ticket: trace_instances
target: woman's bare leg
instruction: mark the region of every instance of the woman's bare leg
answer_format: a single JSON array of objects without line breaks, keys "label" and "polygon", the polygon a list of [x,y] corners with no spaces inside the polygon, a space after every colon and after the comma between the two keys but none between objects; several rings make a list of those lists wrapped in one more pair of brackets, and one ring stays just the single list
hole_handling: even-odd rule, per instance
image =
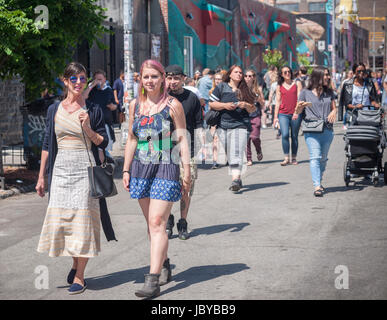
[{"label": "woman's bare leg", "polygon": [[166,224],[170,213],[172,208],[173,202],[170,202],[161,200],[151,199],[150,201],[148,221],[151,243],[150,273],[156,274],[160,274],[163,264],[167,256],[168,246],[168,236],[166,232]]}]

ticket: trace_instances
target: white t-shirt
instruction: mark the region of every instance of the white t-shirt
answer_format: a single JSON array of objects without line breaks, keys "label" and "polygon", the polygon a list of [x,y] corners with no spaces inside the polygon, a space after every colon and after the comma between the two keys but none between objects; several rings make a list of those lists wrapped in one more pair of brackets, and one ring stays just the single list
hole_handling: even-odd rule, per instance
[{"label": "white t-shirt", "polygon": [[201,91],[197,90],[199,89],[193,86],[184,86],[184,88],[191,91],[197,96],[199,100],[202,99],[200,92]]}]

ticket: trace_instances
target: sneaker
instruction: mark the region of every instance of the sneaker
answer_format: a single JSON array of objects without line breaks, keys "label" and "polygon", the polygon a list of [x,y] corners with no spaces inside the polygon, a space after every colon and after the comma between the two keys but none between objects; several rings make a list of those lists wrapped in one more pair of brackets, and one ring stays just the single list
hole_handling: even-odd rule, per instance
[{"label": "sneaker", "polygon": [[168,235],[168,238],[171,239],[173,233],[174,221],[174,217],[171,213],[168,219],[166,227],[166,231]]},{"label": "sneaker", "polygon": [[159,285],[161,286],[166,284],[171,281],[172,275],[171,271],[170,262],[169,258],[165,260],[162,267],[159,279]]},{"label": "sneaker", "polygon": [[230,185],[229,190],[233,191],[235,193],[239,191],[242,187],[242,183],[240,179],[235,179],[237,180],[233,180],[231,186]]},{"label": "sneaker", "polygon": [[190,236],[187,230],[187,223],[186,219],[181,218],[178,222],[177,225],[178,232],[178,236],[180,240],[187,240]]},{"label": "sneaker", "polygon": [[211,168],[211,169],[215,169],[219,168],[219,164],[215,163],[214,163]]}]

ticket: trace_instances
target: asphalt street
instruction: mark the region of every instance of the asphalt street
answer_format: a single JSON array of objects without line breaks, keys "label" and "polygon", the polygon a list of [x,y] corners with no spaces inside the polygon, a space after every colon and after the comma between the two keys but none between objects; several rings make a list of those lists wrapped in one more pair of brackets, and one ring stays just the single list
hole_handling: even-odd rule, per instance
[{"label": "asphalt street", "polygon": [[[259,164],[254,157],[254,165],[248,169],[242,179],[244,187],[238,195],[227,190],[231,182],[227,166],[213,171],[207,166],[201,166],[188,218],[191,239],[185,241],[179,240],[176,235],[169,242],[169,255],[173,270],[173,280],[163,287],[158,300],[173,299],[387,299],[387,200],[387,188],[382,182],[375,188],[369,180],[359,178],[347,188],[343,180],[344,146],[342,127],[337,124],[324,180],[326,195],[322,198],[314,198],[305,139],[300,135],[299,165],[281,167],[282,155],[280,140],[276,140],[273,129],[262,129],[263,160]],[[39,237],[47,205],[47,196],[43,199],[31,193],[0,200],[0,299],[72,299],[138,299],[133,293],[143,284],[144,274],[149,272],[149,246],[145,221],[136,200],[132,200],[122,186],[119,173],[117,176],[118,195],[107,200],[118,242],[108,242],[101,233],[102,250],[99,256],[90,260],[86,270],[87,289],[82,295],[68,296],[66,278],[71,266],[71,257],[51,258],[36,251]],[[179,217],[179,206],[175,204],[172,211],[176,221]]]}]

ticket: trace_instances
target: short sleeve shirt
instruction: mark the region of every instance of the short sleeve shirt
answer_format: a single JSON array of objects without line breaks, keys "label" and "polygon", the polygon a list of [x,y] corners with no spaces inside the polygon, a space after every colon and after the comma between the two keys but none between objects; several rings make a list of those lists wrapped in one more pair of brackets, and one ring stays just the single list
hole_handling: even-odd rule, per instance
[{"label": "short sleeve shirt", "polygon": [[[250,129],[250,118],[248,112],[243,109],[237,108],[234,110],[221,110],[221,114],[220,127],[224,129],[245,128]],[[210,96],[210,102],[220,102],[224,103],[233,102],[238,102],[237,94],[232,89],[228,84],[223,82],[218,85],[214,90]]]},{"label": "short sleeve shirt", "polygon": [[362,104],[364,106],[369,106],[371,105],[369,97],[369,92],[366,86],[365,85],[361,86],[361,87],[354,84],[353,86],[352,101],[352,105]]},{"label": "short sleeve shirt", "polygon": [[117,79],[116,79],[113,85],[113,90],[116,90],[117,92],[117,96],[118,100],[121,105],[123,104],[124,88],[122,80],[119,78]]},{"label": "short sleeve shirt", "polygon": [[303,89],[300,93],[298,100],[299,101],[311,102],[312,106],[304,108],[305,119],[309,120],[316,119],[322,119],[326,121],[331,111],[331,103],[334,98],[333,92],[323,92],[320,97],[317,97],[311,90],[307,89]]}]

